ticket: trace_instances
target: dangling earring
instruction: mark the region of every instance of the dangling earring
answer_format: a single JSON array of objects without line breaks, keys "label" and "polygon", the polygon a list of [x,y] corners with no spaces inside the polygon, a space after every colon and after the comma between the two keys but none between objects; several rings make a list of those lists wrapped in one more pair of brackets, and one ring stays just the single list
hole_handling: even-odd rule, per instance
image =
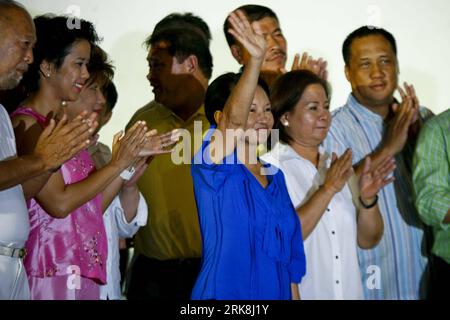
[{"label": "dangling earring", "polygon": [[61,101],[61,107],[66,107],[67,106],[67,102],[65,101]]}]

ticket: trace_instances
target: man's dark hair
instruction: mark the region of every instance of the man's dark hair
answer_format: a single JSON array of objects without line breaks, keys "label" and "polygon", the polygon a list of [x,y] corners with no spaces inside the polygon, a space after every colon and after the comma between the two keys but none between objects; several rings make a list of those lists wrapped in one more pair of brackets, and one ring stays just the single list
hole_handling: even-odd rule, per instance
[{"label": "man's dark hair", "polygon": [[371,26],[363,26],[353,31],[353,32],[348,35],[343,44],[342,51],[344,61],[346,65],[349,65],[351,53],[351,46],[354,40],[365,37],[375,35],[379,35],[385,38],[390,44],[392,48],[395,55],[397,56],[397,50],[396,41],[393,35],[389,32],[384,29]]},{"label": "man's dark hair", "polygon": [[106,100],[106,105],[108,112],[112,112],[117,102],[118,98],[118,93],[113,81],[109,81],[105,88],[104,89],[104,93]]},{"label": "man's dark hair", "polygon": [[[267,7],[259,5],[243,5],[235,10],[242,10],[246,15],[250,23],[261,20],[267,17],[272,18],[279,22],[278,18],[274,11]],[[228,21],[228,16],[224,23],[223,29],[227,42],[230,47],[236,43],[236,39],[227,31],[232,27]]]},{"label": "man's dark hair", "polygon": [[30,66],[28,71],[24,76],[23,82],[28,92],[32,92],[37,91],[39,87],[40,71],[40,65],[44,59],[53,64],[58,68],[62,65],[65,58],[69,53],[75,42],[81,40],[86,40],[92,45],[99,42],[99,38],[92,23],[80,18],[80,28],[69,28],[67,24],[68,19],[73,19],[66,16],[58,16],[47,14],[35,18],[34,22],[36,29],[37,41],[33,51],[34,55],[34,61]]},{"label": "man's dark hair", "polygon": [[[187,13],[173,13],[168,15],[156,24],[152,33],[153,34],[160,32],[165,29],[173,29],[186,28],[198,33],[202,35],[209,46],[210,42],[212,38],[210,30],[207,24],[204,20],[197,16],[189,12]],[[145,44],[148,50],[150,46],[151,35],[146,39]]]},{"label": "man's dark hair", "polygon": [[[217,125],[217,124],[214,118],[215,111],[222,111],[233,89],[238,82],[243,73],[225,73],[214,80],[209,86],[206,93],[204,106],[205,110],[205,114],[208,120],[211,125]],[[269,98],[269,88],[267,84],[261,79],[258,80],[258,85],[264,90]]]},{"label": "man's dark hair", "polygon": [[196,32],[185,28],[172,28],[168,29],[164,29],[157,33],[153,33],[148,44],[153,45],[163,41],[168,43],[168,51],[170,55],[177,58],[178,62],[182,62],[191,55],[197,56],[199,67],[206,78],[210,79],[212,74],[213,62],[212,56],[209,47],[208,43],[203,36]]}]

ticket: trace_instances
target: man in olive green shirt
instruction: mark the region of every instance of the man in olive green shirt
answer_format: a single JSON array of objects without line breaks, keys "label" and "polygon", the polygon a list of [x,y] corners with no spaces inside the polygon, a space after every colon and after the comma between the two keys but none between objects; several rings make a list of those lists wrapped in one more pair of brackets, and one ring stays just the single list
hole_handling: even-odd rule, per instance
[{"label": "man in olive green shirt", "polygon": [[[127,299],[190,299],[191,291],[200,269],[201,245],[201,237],[189,163],[178,164],[173,161],[170,154],[164,154],[154,158],[138,184],[141,192],[147,201],[149,212],[147,225],[139,230],[135,238],[135,254],[128,283]],[[206,24],[201,19],[190,14],[175,14],[167,17],[159,22],[151,36],[147,39],[149,72],[147,77],[153,89],[155,100],[138,110],[129,122],[129,126],[139,120],[145,120],[149,128],[157,129],[159,134],[182,128],[190,133],[191,156],[195,152],[193,140],[202,141],[202,130],[206,131],[209,127],[204,111],[203,104],[206,91],[212,71],[212,58],[209,48],[210,33]],[[203,128],[194,134],[194,124]]]},{"label": "man in olive green shirt", "polygon": [[416,205],[422,220],[433,228],[434,236],[434,242],[432,250],[433,254],[433,260],[431,297],[441,299],[450,297],[450,180],[450,110],[447,110],[427,122],[421,131],[416,148],[413,163],[413,180],[416,193]]}]

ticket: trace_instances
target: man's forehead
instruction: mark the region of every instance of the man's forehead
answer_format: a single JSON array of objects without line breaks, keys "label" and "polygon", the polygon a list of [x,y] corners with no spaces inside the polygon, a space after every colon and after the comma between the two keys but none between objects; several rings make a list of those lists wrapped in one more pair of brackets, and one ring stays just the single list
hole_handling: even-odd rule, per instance
[{"label": "man's forehead", "polygon": [[358,38],[353,41],[350,48],[350,53],[353,55],[362,55],[371,53],[390,54],[395,55],[394,51],[390,42],[384,37],[382,35],[374,34],[375,35],[370,35]]},{"label": "man's forehead", "polygon": [[280,29],[280,26],[278,20],[273,17],[264,17],[264,18],[251,22],[253,23],[250,24],[259,26],[262,30],[264,32],[272,32]]},{"label": "man's forehead", "polygon": [[160,41],[153,44],[151,46],[148,55],[147,59],[153,58],[153,57],[162,55],[169,54],[169,51],[170,43],[166,41]]},{"label": "man's forehead", "polygon": [[17,7],[12,7],[5,10],[0,18],[1,21],[2,19],[1,28],[5,28],[10,31],[17,35],[24,37],[30,38],[30,40],[36,40],[36,35],[34,23],[31,17],[25,9]]}]

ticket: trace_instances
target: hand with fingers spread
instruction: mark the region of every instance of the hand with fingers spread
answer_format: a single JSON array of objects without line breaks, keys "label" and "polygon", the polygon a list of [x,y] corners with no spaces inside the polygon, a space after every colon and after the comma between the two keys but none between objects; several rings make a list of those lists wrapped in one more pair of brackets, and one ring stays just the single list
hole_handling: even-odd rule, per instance
[{"label": "hand with fingers spread", "polygon": [[352,162],[352,153],[351,149],[347,149],[342,156],[338,158],[337,156],[333,151],[331,166],[327,172],[323,186],[324,189],[334,195],[335,194],[341,191],[353,173]]},{"label": "hand with fingers spread", "polygon": [[311,71],[317,75],[317,76],[326,81],[328,78],[327,61],[322,59],[322,58],[317,59],[319,60],[314,60],[312,63],[312,69],[310,69]]},{"label": "hand with fingers spread", "polygon": [[415,102],[414,100],[414,96],[409,93],[405,95],[403,91],[402,100],[401,105],[395,104],[391,107],[394,113],[394,117],[389,121],[388,128],[385,137],[384,145],[387,149],[390,156],[393,156],[403,150],[408,138],[409,129],[413,119],[417,113],[417,111],[414,107]]},{"label": "hand with fingers spread", "polygon": [[373,203],[375,198],[379,191],[385,186],[395,180],[393,176],[389,178],[388,176],[395,170],[395,159],[392,157],[387,157],[376,167],[370,170],[371,166],[371,161],[370,157],[366,157],[364,161],[363,169],[360,176],[359,181],[360,194],[361,200],[365,203]]},{"label": "hand with fingers spread", "polygon": [[251,56],[261,62],[262,62],[265,56],[267,49],[267,43],[262,33],[261,29],[257,26],[252,27],[248,19],[242,10],[238,10],[233,12],[229,15],[228,20],[231,24],[231,28],[227,31],[231,34],[241,43]]},{"label": "hand with fingers spread", "polygon": [[69,122],[65,114],[57,124],[53,118],[40,136],[38,140],[33,153],[37,158],[42,160],[46,170],[50,170],[56,168],[74,156],[80,151],[88,146],[90,142],[90,138],[98,125],[95,120],[96,114],[94,113],[87,117],[87,112],[83,112],[73,120]]},{"label": "hand with fingers spread", "polygon": [[[301,60],[299,54],[295,55],[291,70],[291,71],[298,70],[308,70],[312,72],[322,79],[327,81],[328,76],[327,65],[327,61],[321,58],[317,59],[313,59],[313,57],[308,55],[305,51],[302,55]],[[288,71],[284,68],[280,69],[281,73],[285,73]]]},{"label": "hand with fingers spread", "polygon": [[146,133],[148,129],[144,121],[137,121],[123,136],[123,132],[119,132],[114,136],[112,150],[112,156],[111,163],[117,166],[120,170],[124,170],[134,163],[139,156],[147,141]]},{"label": "hand with fingers spread", "polygon": [[139,154],[140,157],[147,157],[162,154],[172,153],[173,148],[166,149],[169,147],[171,147],[178,142],[181,136],[179,131],[181,130],[175,129],[169,132],[159,135],[158,134],[157,130],[152,130],[147,132],[146,136],[147,140],[144,147]]}]

